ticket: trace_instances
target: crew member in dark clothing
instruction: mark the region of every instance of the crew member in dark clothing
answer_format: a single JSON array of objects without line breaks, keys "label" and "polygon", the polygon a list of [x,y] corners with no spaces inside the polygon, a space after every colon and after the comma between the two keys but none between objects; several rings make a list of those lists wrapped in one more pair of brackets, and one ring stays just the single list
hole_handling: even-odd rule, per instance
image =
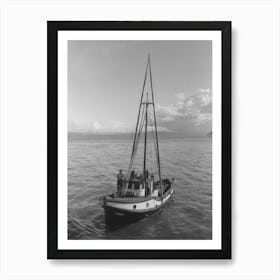
[{"label": "crew member in dark clothing", "polygon": [[120,169],[119,172],[116,177],[117,177],[117,188],[118,192],[120,191],[123,185],[124,174],[122,173],[122,169]]},{"label": "crew member in dark clothing", "polygon": [[130,179],[133,180],[137,179],[136,178],[136,174],[134,170],[132,170],[131,173]]}]

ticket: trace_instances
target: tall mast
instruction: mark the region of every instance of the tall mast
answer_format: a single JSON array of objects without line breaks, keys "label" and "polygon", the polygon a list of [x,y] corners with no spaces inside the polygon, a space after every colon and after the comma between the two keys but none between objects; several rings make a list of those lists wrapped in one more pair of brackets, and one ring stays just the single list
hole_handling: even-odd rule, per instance
[{"label": "tall mast", "polygon": [[136,139],[138,131],[139,121],[140,115],[142,104],[144,92],[147,77],[148,65],[148,61],[147,61],[145,73],[144,80],[142,88],[142,90],[140,102],[138,113],[137,121],[135,131],[133,143],[133,146],[131,154],[131,158],[128,171],[128,173],[129,175],[132,167],[133,161],[133,156],[135,152],[136,146]]},{"label": "tall mast", "polygon": [[[161,198],[163,198],[162,187],[162,179],[161,174],[160,157],[159,152],[158,135],[156,117],[155,110],[154,97],[152,80],[152,76],[150,59],[150,55],[149,53],[146,68],[144,80],[142,90],[140,104],[138,114],[135,132],[134,137],[130,163],[129,165],[128,174],[129,175],[131,171],[134,157],[136,152],[139,139],[139,133],[141,133],[143,124],[142,121],[145,122],[145,127],[144,150],[144,154],[143,171],[145,191],[146,193],[146,184],[147,180],[146,175],[146,165],[147,143],[147,139],[148,117],[148,105],[153,105],[153,112],[155,128],[156,142],[156,153],[158,169],[158,173],[160,185],[161,194]],[[152,99],[149,103],[149,92],[147,91],[146,97],[146,101],[143,103],[143,99],[148,72],[149,70],[150,82]],[[140,117],[140,113],[142,118],[140,126],[139,125]],[[145,105],[144,110],[141,111],[142,105]]]},{"label": "tall mast", "polygon": [[156,118],[155,110],[154,97],[153,89],[152,78],[151,66],[150,59],[150,55],[149,53],[148,60],[149,69],[150,77],[151,90],[152,96],[152,100],[153,110],[155,126],[156,142],[156,150],[157,156],[158,170],[159,180],[160,182],[161,198],[163,198],[162,187],[161,171],[160,160],[159,148],[158,139],[157,125]]},{"label": "tall mast", "polygon": [[146,109],[145,114],[145,131],[144,148],[144,156],[143,173],[144,178],[145,194],[146,192],[146,179],[147,181],[146,174],[146,157],[147,135],[148,116],[148,92],[147,92],[145,105]]}]

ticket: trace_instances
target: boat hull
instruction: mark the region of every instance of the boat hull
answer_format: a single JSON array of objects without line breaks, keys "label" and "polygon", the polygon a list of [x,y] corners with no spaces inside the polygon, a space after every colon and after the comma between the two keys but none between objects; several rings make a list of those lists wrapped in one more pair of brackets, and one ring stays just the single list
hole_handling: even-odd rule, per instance
[{"label": "boat hull", "polygon": [[170,199],[173,193],[173,188],[171,188],[164,194],[163,198],[157,197],[149,197],[140,199],[112,198],[108,196],[103,198],[103,205],[106,217],[106,219],[125,219],[129,220],[140,219],[144,217],[152,214],[158,210],[166,204]]}]

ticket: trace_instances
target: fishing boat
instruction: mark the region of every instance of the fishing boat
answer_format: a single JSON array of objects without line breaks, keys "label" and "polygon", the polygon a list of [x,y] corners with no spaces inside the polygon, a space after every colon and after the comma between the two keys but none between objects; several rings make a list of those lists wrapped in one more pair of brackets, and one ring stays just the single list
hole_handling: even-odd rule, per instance
[{"label": "fishing boat", "polygon": [[[120,171],[117,189],[113,192],[102,197],[102,205],[105,211],[106,218],[116,218],[120,217],[133,218],[140,218],[153,213],[164,206],[170,199],[173,193],[174,178],[170,179],[162,177],[158,135],[155,107],[155,103],[152,80],[152,73],[151,69],[150,54],[148,57],[142,90],[136,125],[129,165],[126,174],[122,174],[121,169]],[[148,138],[153,138],[156,167],[156,173],[149,172],[149,164],[147,161],[147,154]],[[134,163],[141,136],[143,133],[143,166],[141,163],[141,172],[137,173],[134,169]]]}]

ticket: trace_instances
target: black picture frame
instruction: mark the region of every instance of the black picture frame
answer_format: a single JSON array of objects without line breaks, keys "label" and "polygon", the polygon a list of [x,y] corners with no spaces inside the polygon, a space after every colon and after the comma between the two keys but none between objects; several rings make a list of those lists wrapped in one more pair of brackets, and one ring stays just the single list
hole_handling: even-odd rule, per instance
[{"label": "black picture frame", "polygon": [[[48,179],[47,188],[47,258],[50,259],[231,259],[231,21],[212,21],[162,22],[150,21],[142,22],[132,21],[128,22],[122,21],[117,22],[109,21],[47,21],[47,90],[48,94],[47,101],[47,146],[48,153],[47,158]],[[58,31],[62,30],[172,30],[220,30],[222,34],[222,106],[221,110],[222,114],[222,180],[222,224],[221,228],[222,246],[221,250],[59,250],[58,247],[58,179],[58,46]]]}]

